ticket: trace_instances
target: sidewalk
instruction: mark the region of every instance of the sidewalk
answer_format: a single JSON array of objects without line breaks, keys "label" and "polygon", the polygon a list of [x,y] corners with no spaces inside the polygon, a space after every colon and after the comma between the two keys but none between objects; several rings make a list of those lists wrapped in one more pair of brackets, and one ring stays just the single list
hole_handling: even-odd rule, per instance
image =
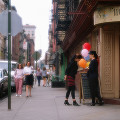
[{"label": "sidewalk", "polygon": [[[23,91],[23,96],[21,97],[16,97],[14,93],[12,96],[12,110],[10,111],[7,110],[7,97],[5,100],[1,101],[0,102],[0,120],[120,120],[120,106],[118,105],[110,105],[98,106],[92,107],[88,105],[82,105],[78,107],[72,106],[66,106],[63,104],[64,100],[65,90],[64,88],[57,88],[43,87],[39,87],[36,85],[32,90],[32,97],[26,98],[25,95],[25,91]],[[79,103],[79,99],[78,95],[75,96],[77,96],[76,98]],[[70,103],[72,103],[72,99],[70,97]]]}]

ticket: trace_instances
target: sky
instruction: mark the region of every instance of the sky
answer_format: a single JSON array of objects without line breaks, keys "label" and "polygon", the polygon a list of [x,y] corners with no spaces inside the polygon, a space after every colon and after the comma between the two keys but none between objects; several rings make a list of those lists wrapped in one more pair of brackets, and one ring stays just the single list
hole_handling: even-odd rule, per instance
[{"label": "sky", "polygon": [[17,11],[17,13],[21,16],[23,24],[23,25],[27,24],[31,25],[35,25],[36,27],[36,33],[35,46],[35,50],[43,49],[42,50],[42,60],[44,57],[45,53],[48,49],[48,32],[50,20],[52,4],[52,0],[11,0],[12,5],[14,5],[16,7]]}]

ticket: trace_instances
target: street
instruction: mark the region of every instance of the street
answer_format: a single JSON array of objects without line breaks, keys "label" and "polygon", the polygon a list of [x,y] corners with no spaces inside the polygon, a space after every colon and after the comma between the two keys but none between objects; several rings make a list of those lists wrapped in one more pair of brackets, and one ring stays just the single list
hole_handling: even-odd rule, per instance
[{"label": "street", "polygon": [[[92,107],[88,104],[85,105],[81,104],[82,105],[78,107],[72,106],[66,106],[62,103],[64,103],[64,98],[65,92],[66,92],[64,88],[59,88],[41,87],[43,86],[39,87],[36,84],[32,90],[32,97],[26,98],[25,95],[25,91],[23,88],[23,93],[22,97],[16,97],[14,93],[12,96],[12,110],[10,111],[8,111],[7,106],[7,98],[3,99],[5,100],[0,101],[0,119],[3,120],[46,120],[119,120],[120,118],[120,106],[118,105],[110,105],[98,106]],[[76,98],[79,103],[79,99],[77,91],[76,93]],[[70,103],[72,103],[72,100],[70,96]]]},{"label": "street", "polygon": [[[47,2],[44,0],[0,0],[0,120],[120,120],[120,0],[48,0]],[[86,99],[85,102],[80,103],[79,96]],[[33,81],[37,78],[38,81],[33,85]],[[53,87],[46,87],[46,83]],[[95,103],[97,97],[99,105]],[[68,90],[63,87],[67,86]],[[41,86],[39,85],[41,80]],[[32,90],[32,96],[31,93],[31,88]],[[28,92],[30,93],[28,97]],[[69,99],[69,94],[71,95]]]}]

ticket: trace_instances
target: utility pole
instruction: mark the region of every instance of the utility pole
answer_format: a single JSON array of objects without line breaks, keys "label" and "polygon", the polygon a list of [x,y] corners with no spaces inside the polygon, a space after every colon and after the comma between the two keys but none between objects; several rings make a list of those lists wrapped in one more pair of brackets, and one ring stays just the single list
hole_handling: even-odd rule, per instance
[{"label": "utility pole", "polygon": [[[4,2],[8,9],[4,10],[0,15],[0,33],[5,36],[8,36],[8,110],[11,110],[11,36],[15,36],[16,35],[20,32],[21,32],[23,28],[22,27],[22,21],[18,14],[13,10],[12,12],[11,4],[11,0],[3,0],[3,2]],[[2,29],[4,28],[9,28],[6,30]],[[11,15],[12,13],[12,17],[11,19]],[[12,27],[12,31],[11,33],[11,29]]]},{"label": "utility pole", "polygon": [[8,0],[8,110],[11,110],[11,0]]}]

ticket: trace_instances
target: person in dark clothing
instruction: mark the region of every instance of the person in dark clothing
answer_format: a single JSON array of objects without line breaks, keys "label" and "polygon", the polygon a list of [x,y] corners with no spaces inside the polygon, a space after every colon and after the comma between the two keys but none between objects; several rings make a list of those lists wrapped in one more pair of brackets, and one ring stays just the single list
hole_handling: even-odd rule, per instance
[{"label": "person in dark clothing", "polygon": [[66,105],[72,105],[70,104],[69,104],[68,100],[70,93],[71,93],[73,101],[73,105],[75,106],[79,106],[80,105],[76,102],[75,97],[75,76],[77,73],[78,68],[78,64],[79,60],[83,57],[81,55],[77,54],[73,56],[66,70],[65,75],[65,79],[67,82],[66,81],[68,88],[67,89],[65,102],[63,103]]},{"label": "person in dark clothing", "polygon": [[91,106],[95,106],[95,97],[97,97],[99,101],[99,104],[102,105],[103,105],[104,102],[103,102],[101,97],[99,88],[98,75],[98,60],[97,62],[98,57],[96,53],[96,51],[90,51],[89,53],[91,61],[89,67],[88,73],[87,74],[89,82],[90,90],[92,99],[92,103]]}]

